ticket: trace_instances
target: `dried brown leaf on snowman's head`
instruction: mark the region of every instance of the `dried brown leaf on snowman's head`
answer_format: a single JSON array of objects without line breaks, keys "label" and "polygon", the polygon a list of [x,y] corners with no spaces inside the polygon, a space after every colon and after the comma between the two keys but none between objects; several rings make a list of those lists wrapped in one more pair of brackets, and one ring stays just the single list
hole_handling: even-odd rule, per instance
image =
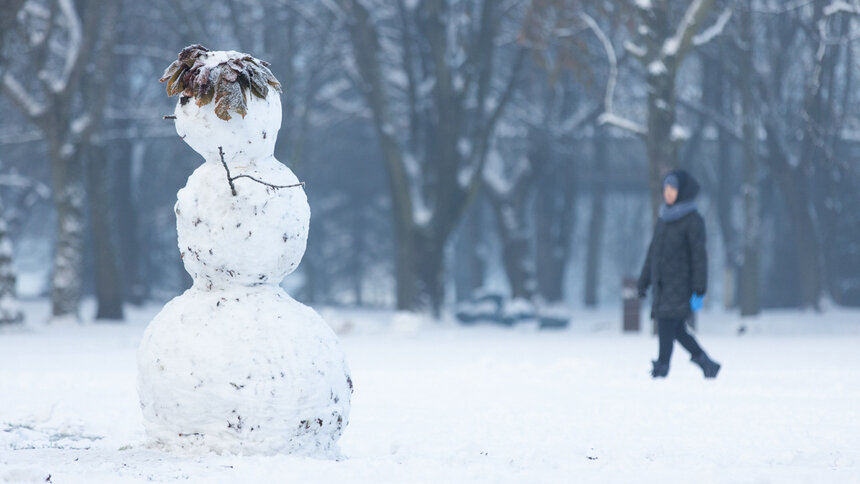
[{"label": "dried brown leaf on snowman's head", "polygon": [[178,59],[169,65],[159,82],[167,82],[167,92],[169,96],[180,95],[182,105],[194,97],[198,106],[204,106],[214,101],[216,115],[225,121],[231,119],[231,111],[244,117],[247,113],[248,93],[261,99],[266,99],[270,87],[281,93],[280,84],[269,69],[269,64],[246,54],[234,51],[212,51],[201,45],[195,44],[184,48],[178,55]]}]

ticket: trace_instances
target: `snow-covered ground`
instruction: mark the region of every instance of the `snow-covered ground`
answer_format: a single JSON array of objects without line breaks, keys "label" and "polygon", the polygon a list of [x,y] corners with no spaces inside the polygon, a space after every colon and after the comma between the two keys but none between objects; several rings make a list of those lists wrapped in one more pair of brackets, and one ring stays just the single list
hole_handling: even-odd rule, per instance
[{"label": "snow-covered ground", "polygon": [[487,482],[559,483],[582,482],[860,482],[860,312],[829,310],[822,315],[807,313],[770,313],[751,324],[745,335],[738,337],[736,317],[705,313],[698,336],[707,351],[724,365],[718,379],[707,382],[677,346],[669,379],[654,382],[647,374],[657,343],[649,334],[622,335],[616,310],[577,314],[570,330],[538,332],[528,328],[463,327],[382,312],[323,310],[323,315],[339,332],[356,382],[350,423],[341,441],[342,459],[335,461],[290,456],[176,455],[147,447],[135,388],[136,352],[144,327],[158,308],[131,311],[128,324],[43,325],[47,303],[27,303],[29,322],[24,328],[0,330],[0,482],[109,483],[140,482]]}]

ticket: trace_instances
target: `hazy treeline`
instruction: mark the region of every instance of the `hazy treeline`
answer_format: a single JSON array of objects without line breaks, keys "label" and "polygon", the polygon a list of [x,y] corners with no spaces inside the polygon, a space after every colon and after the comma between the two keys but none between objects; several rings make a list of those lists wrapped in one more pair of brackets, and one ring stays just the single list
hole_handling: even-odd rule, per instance
[{"label": "hazy treeline", "polygon": [[[15,283],[51,295],[54,317],[76,316],[82,296],[94,294],[101,318],[122,319],[123,305],[172,296],[191,284],[179,260],[172,207],[176,192],[202,160],[178,139],[171,123],[160,118],[174,109],[158,79],[182,47],[198,42],[211,49],[241,50],[268,61],[282,85],[283,124],[275,154],[304,180],[313,214],[308,252],[299,270],[287,283],[299,298],[312,303],[370,305],[436,312],[481,290],[497,289],[538,304],[616,302],[621,276],[638,273],[659,201],[660,180],[667,171],[683,166],[703,183],[700,207],[708,222],[713,303],[755,314],[765,307],[818,307],[824,298],[840,305],[860,306],[860,102],[858,98],[860,1],[698,0],[324,0],[123,1],[103,0],[0,0],[0,284],[0,300],[13,299]],[[12,304],[0,304],[1,320],[18,318]]]}]

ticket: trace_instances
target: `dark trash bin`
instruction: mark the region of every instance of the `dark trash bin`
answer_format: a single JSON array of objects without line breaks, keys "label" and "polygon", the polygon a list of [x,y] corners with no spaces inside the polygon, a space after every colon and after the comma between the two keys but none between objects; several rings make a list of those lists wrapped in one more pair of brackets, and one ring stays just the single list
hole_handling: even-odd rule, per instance
[{"label": "dark trash bin", "polygon": [[634,278],[624,278],[622,284],[623,327],[623,332],[636,332],[640,331],[641,306],[641,302],[638,295],[638,287],[637,289],[638,280]]}]

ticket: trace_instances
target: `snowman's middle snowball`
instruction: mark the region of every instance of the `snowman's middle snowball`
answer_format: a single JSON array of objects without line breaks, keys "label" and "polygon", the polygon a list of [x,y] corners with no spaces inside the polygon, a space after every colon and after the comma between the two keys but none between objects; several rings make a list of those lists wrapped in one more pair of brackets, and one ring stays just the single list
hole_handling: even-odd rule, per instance
[{"label": "snowman's middle snowball", "polygon": [[[207,162],[197,168],[189,178],[187,185],[179,191],[175,210],[177,218],[178,242],[185,267],[194,280],[196,286],[211,289],[233,284],[250,285],[265,283],[278,283],[298,266],[305,252],[310,216],[310,211],[304,190],[297,188],[272,188],[247,178],[235,179],[237,196],[232,196],[223,165]],[[298,183],[296,176],[286,167],[272,158],[230,168],[232,175],[248,174],[272,184],[287,185]]]}]

